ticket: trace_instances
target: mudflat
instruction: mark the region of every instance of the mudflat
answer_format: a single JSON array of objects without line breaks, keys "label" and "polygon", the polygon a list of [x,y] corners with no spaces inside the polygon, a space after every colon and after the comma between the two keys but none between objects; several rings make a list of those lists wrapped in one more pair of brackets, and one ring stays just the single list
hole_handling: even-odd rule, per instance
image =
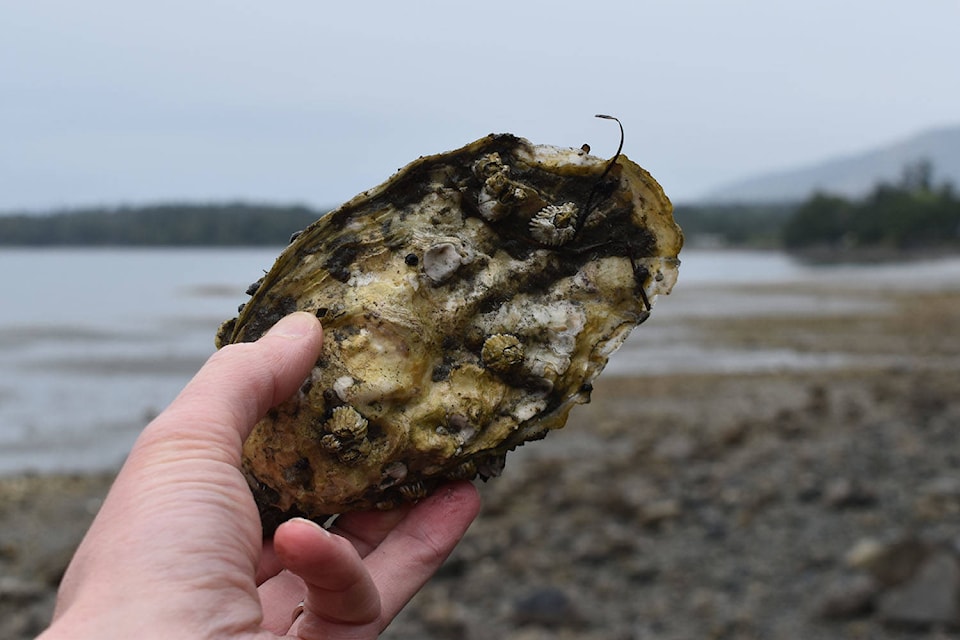
[{"label": "mudflat", "polygon": [[[450,559],[383,636],[387,638],[549,639],[844,638],[960,637],[960,307],[960,286],[912,290],[874,286],[834,288],[833,283],[805,282],[786,288],[726,289],[726,295],[792,302],[791,308],[730,314],[703,309],[670,318],[671,298],[662,299],[648,337],[630,347],[630,358],[641,358],[657,339],[696,348],[659,354],[643,374],[601,375],[590,404],[574,410],[566,428],[510,454],[504,476],[481,486],[484,510]],[[57,582],[110,484],[111,473],[79,476],[23,476],[0,479],[0,638],[31,638],[48,623]],[[700,292],[677,289],[678,309],[705,299]],[[828,313],[804,307],[804,300],[835,300]],[[736,367],[708,360],[729,356]],[[670,362],[679,357],[707,359],[703,362]],[[722,302],[724,291],[714,288],[709,294]]]}]

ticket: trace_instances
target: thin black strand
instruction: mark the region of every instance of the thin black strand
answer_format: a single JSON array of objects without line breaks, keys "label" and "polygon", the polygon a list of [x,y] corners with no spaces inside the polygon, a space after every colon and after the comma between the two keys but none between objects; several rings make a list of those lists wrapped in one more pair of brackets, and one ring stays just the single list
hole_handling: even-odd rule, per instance
[{"label": "thin black strand", "polygon": [[625,137],[623,126],[619,119],[613,116],[601,114],[597,114],[595,117],[604,119],[613,120],[617,123],[620,129],[620,141],[617,151],[608,163],[591,190],[589,194],[582,214],[577,218],[576,227],[577,235],[583,227],[593,208],[593,201],[604,179],[616,163],[620,156],[623,148]]}]

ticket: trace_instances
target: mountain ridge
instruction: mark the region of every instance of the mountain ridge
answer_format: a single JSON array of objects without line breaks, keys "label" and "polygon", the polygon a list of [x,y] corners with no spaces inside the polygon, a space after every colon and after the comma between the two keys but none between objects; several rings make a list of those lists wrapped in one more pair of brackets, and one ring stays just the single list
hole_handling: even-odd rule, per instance
[{"label": "mountain ridge", "polygon": [[960,188],[960,124],[928,129],[912,136],[864,151],[829,158],[823,161],[790,169],[766,173],[731,182],[714,189],[697,199],[696,203],[753,203],[800,202],[819,191],[852,198],[860,198],[866,195],[880,182],[898,183],[906,166],[921,160],[931,161],[934,185],[948,181]]}]

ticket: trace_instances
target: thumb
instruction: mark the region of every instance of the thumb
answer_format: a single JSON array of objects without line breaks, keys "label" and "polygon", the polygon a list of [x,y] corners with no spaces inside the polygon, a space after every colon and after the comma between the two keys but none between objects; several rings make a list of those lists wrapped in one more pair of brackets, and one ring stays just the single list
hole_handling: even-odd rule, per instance
[{"label": "thumb", "polygon": [[[222,569],[236,569],[252,577],[260,550],[260,523],[246,482],[239,472],[243,439],[270,407],[293,395],[316,361],[323,341],[319,321],[308,313],[296,313],[282,319],[257,342],[226,346],[211,357],[170,406],[142,431],[62,582],[57,608],[58,617],[85,593],[93,599],[110,592],[114,602],[131,602],[147,588],[161,602],[159,591],[170,588],[187,598],[192,592],[173,582],[169,586],[156,576],[176,575],[194,585],[209,584],[210,576],[202,576],[211,557],[230,560],[216,565]],[[125,608],[112,606],[121,615]],[[83,591],[85,583],[94,586]]]},{"label": "thumb", "polygon": [[239,465],[240,448],[253,426],[269,409],[290,397],[303,382],[316,361],[322,344],[322,331],[319,321],[309,313],[297,312],[283,318],[256,342],[227,345],[212,356],[172,403],[148,428],[151,432],[146,439],[175,440],[180,436],[196,445],[209,444],[222,447],[236,458],[232,463]]}]

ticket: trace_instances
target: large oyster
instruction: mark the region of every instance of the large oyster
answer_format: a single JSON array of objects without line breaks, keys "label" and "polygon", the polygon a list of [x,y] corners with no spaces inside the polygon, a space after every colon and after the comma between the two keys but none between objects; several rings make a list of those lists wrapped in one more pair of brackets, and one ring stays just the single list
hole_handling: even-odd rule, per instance
[{"label": "large oyster", "polygon": [[563,426],[573,404],[588,402],[593,380],[633,327],[645,320],[657,295],[669,292],[676,279],[682,238],[663,190],[647,172],[623,156],[604,161],[585,150],[539,146],[507,134],[487,136],[460,149],[415,160],[383,184],[361,194],[317,221],[293,240],[266,275],[247,292],[253,295],[236,318],[222,324],[216,346],[257,339],[281,317],[298,309],[317,314],[325,326],[324,352],[297,395],[262,419],[244,445],[244,467],[267,527],[293,514],[314,517],[359,509],[386,508],[423,496],[444,479],[497,476],[510,449]]}]

